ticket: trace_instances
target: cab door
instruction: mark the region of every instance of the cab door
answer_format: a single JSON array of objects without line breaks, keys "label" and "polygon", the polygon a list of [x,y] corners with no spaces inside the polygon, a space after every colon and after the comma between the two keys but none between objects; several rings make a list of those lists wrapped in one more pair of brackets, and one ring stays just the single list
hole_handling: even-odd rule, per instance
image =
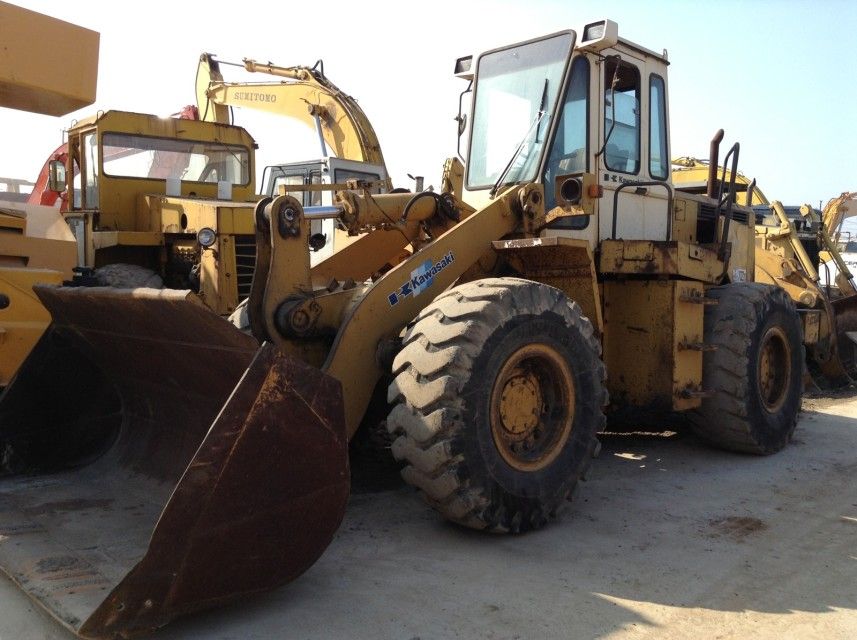
[{"label": "cab door", "polygon": [[619,193],[615,212],[614,197],[618,188],[624,183],[659,181],[666,182],[669,178],[666,109],[666,89],[664,76],[652,71],[664,66],[623,51],[620,56],[605,58],[600,66],[599,79],[599,151],[595,159],[604,194],[600,204],[599,237],[632,240],[667,240],[669,228],[668,189],[658,186],[626,186]]}]

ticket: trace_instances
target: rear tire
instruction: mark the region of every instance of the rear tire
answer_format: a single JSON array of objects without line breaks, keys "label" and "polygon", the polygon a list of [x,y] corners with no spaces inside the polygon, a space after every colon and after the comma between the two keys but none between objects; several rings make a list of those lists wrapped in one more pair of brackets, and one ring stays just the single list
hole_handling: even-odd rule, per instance
[{"label": "rear tire", "polygon": [[392,447],[394,456],[407,464],[401,473],[445,518],[472,528],[518,533],[543,526],[565,502],[588,467],[597,443],[596,434],[604,425],[603,407],[607,401],[599,343],[581,309],[557,289],[520,278],[483,279],[453,288],[436,299],[409,326],[393,368],[394,380],[389,389],[388,400],[395,405],[388,418],[388,428],[396,437]]},{"label": "rear tire", "polygon": [[737,283],[708,289],[707,296],[717,300],[719,304],[706,307],[704,322],[704,342],[717,348],[703,355],[703,388],[715,391],[715,396],[703,400],[701,408],[690,413],[689,418],[696,433],[716,446],[730,450],[767,455],[778,451],[788,444],[796,425],[797,416],[800,411],[804,360],[801,323],[793,302],[782,289],[761,283]]},{"label": "rear tire", "polygon": [[834,304],[834,308],[837,312],[835,316],[837,339],[837,349],[840,361],[843,367],[847,373],[852,379],[857,377],[857,344],[846,334],[857,331],[857,309],[850,307],[844,309],[840,312]]}]

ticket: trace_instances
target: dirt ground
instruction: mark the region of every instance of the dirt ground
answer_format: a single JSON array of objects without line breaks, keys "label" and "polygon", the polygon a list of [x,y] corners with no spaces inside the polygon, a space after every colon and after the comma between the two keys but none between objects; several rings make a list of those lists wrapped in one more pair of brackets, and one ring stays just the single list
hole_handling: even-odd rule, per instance
[{"label": "dirt ground", "polygon": [[[807,399],[793,444],[776,456],[762,458],[711,451],[688,435],[609,435],[578,495],[558,522],[538,532],[518,537],[488,536],[445,524],[407,488],[359,489],[353,496],[343,525],[323,558],[299,580],[276,591],[230,607],[178,621],[153,636],[158,640],[198,639],[337,638],[446,639],[617,638],[857,638],[857,395]],[[6,579],[0,579],[0,636],[3,640],[71,638]]]}]

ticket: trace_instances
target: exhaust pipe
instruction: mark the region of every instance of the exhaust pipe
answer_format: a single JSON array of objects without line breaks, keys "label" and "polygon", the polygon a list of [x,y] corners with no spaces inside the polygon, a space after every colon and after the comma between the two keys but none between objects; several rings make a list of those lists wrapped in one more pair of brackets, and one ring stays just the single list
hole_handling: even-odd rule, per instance
[{"label": "exhaust pipe", "polygon": [[719,161],[719,148],[725,134],[724,129],[719,129],[710,142],[709,163],[709,168],[706,194],[708,198],[715,199],[718,197],[717,181],[717,169]]}]

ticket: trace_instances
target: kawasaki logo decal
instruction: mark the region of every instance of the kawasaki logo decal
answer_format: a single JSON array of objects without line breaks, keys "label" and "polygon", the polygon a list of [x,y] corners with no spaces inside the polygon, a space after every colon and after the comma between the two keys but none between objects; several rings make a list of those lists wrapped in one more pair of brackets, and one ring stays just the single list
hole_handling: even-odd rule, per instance
[{"label": "kawasaki logo decal", "polygon": [[451,251],[438,261],[434,263],[430,260],[426,261],[411,273],[411,278],[400,286],[397,290],[389,295],[388,300],[391,307],[395,305],[408,296],[413,296],[415,297],[430,287],[434,282],[434,277],[455,261],[455,257]]}]

